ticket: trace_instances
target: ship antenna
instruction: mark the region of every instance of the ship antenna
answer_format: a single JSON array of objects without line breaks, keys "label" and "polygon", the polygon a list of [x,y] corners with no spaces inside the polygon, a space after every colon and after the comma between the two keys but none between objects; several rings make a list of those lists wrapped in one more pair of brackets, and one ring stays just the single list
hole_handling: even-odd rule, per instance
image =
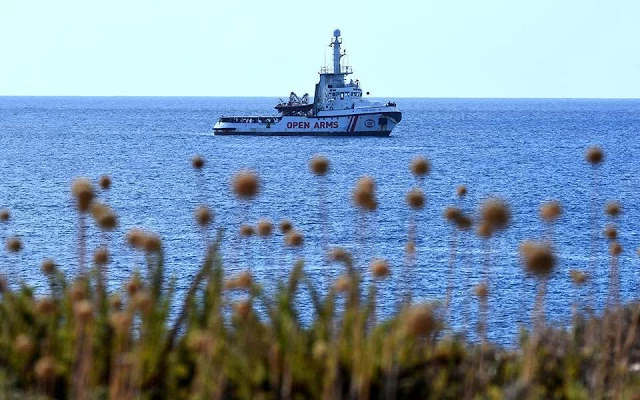
[{"label": "ship antenna", "polygon": [[335,29],[333,33],[334,38],[331,44],[333,48],[333,64],[334,74],[340,74],[341,70],[340,62],[340,58],[342,57],[340,45],[341,45],[341,41],[340,37],[341,33],[339,29]]}]

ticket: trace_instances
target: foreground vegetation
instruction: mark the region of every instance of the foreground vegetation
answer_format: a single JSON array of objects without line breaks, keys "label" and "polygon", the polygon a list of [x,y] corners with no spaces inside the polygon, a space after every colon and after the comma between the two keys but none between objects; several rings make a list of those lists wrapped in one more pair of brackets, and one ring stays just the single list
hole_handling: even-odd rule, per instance
[{"label": "foreground vegetation", "polygon": [[[86,226],[89,216],[104,232],[117,228],[117,217],[108,205],[101,203],[90,180],[77,179],[72,190],[79,211],[78,274],[66,278],[52,259],[43,261],[42,270],[49,282],[48,296],[36,297],[31,287],[0,277],[0,398],[149,399],[313,399],[403,399],[407,398],[498,399],[556,398],[560,399],[631,398],[640,393],[640,306],[620,304],[617,265],[622,249],[617,241],[616,220],[621,211],[619,203],[609,203],[605,209],[611,220],[604,233],[611,242],[611,269],[607,307],[602,315],[574,310],[573,325],[567,330],[544,323],[544,300],[547,278],[555,266],[552,223],[562,214],[559,202],[544,203],[540,216],[548,228],[545,237],[521,243],[522,265],[539,280],[532,330],[522,332],[518,348],[505,349],[486,341],[488,302],[492,283],[485,279],[474,290],[479,300],[477,340],[471,341],[447,327],[452,286],[440,304],[413,304],[410,292],[401,286],[396,289],[397,313],[381,321],[377,313],[377,283],[393,273],[405,275],[415,262],[415,217],[407,228],[406,263],[393,272],[385,260],[372,260],[368,270],[357,268],[353,256],[343,248],[326,249],[328,262],[344,273],[333,283],[312,282],[305,274],[304,260],[296,260],[290,275],[279,280],[277,291],[269,294],[248,270],[236,276],[226,275],[220,254],[221,232],[211,239],[212,212],[204,204],[194,212],[208,250],[186,294],[175,297],[172,279],[164,274],[162,240],[154,233],[135,228],[128,233],[127,244],[145,255],[147,268],[134,274],[118,293],[108,293],[105,283],[110,257],[107,243],[95,251],[90,264],[86,259]],[[457,236],[474,232],[486,241],[510,225],[509,206],[499,199],[487,199],[473,218],[452,205],[443,215],[453,226],[449,280],[455,275]],[[241,236],[258,235],[266,239],[280,235],[288,247],[304,246],[304,235],[284,220],[277,231],[267,219],[240,227]],[[363,217],[377,208],[374,180],[366,176],[357,182],[352,198]],[[420,185],[430,169],[427,160],[418,157],[411,166],[418,183],[406,196],[414,216],[426,205]],[[260,181],[254,172],[242,171],[235,176],[232,187],[240,202],[249,202],[260,190]],[[311,170],[319,177],[319,210],[324,209],[322,180],[329,169],[329,161],[320,156],[312,159]],[[308,293],[313,311],[312,322],[301,322],[297,293]],[[589,285],[590,271],[573,270],[570,277],[576,286]],[[602,150],[591,148],[586,158],[595,170],[603,160]],[[5,250],[18,253],[23,245],[18,237],[8,237]],[[195,156],[193,164],[200,180],[205,161]],[[98,185],[108,191],[110,180],[103,176]],[[490,256],[480,268],[489,277]],[[8,222],[11,214],[3,210],[0,221]],[[459,187],[458,196],[464,196],[467,188]],[[599,228],[592,226],[592,238]]]}]

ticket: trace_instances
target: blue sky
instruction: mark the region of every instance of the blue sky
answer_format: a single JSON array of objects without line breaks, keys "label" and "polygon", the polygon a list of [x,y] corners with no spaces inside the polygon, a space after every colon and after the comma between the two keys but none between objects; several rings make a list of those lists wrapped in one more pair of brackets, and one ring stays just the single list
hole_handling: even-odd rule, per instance
[{"label": "blue sky", "polygon": [[72,0],[41,1],[29,0],[0,0],[0,95],[286,96],[290,91],[313,93],[319,67],[329,60],[328,44],[333,30],[340,27],[354,75],[373,96],[398,97],[640,97],[640,1],[636,0],[483,0],[412,1],[404,0],[364,1],[251,0],[209,1],[114,0],[103,2]]}]

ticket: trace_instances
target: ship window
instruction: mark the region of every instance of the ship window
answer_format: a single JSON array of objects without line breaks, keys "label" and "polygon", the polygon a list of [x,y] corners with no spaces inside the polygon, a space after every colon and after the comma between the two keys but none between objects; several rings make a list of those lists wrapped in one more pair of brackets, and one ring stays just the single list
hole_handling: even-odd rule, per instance
[{"label": "ship window", "polygon": [[342,91],[340,94],[340,99],[343,100],[344,98],[344,94]]}]

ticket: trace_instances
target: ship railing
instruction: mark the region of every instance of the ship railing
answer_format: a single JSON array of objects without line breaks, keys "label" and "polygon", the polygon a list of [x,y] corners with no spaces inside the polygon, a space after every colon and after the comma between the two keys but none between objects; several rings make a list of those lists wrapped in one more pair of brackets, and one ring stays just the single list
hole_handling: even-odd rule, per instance
[{"label": "ship railing", "polygon": [[[321,67],[320,72],[322,74],[332,74],[335,72],[334,71],[333,67],[324,66],[326,67]],[[351,71],[353,71],[351,66],[341,66],[340,73],[343,74],[350,74],[354,73]]]},{"label": "ship railing", "polygon": [[260,123],[264,124],[269,123],[275,123],[280,121],[281,117],[277,116],[240,116],[236,117],[221,117],[218,122],[237,123]]}]

